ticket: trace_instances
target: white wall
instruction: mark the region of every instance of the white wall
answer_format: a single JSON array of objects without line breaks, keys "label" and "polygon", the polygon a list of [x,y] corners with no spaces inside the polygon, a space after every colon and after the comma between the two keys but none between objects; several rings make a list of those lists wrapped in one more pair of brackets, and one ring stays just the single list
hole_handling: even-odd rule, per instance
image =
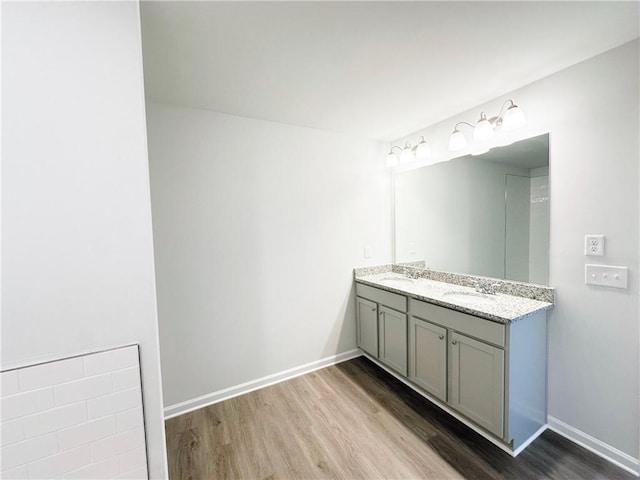
[{"label": "white wall", "polygon": [[[515,133],[513,137],[524,138],[550,131],[550,285],[557,287],[557,304],[549,319],[549,414],[555,425],[585,442],[591,441],[585,434],[595,438],[592,446],[634,468],[632,460],[639,457],[639,281],[639,103],[639,41],[634,41],[522,88],[407,137],[411,139],[423,134],[431,143],[435,155],[444,159],[449,135],[458,120],[473,121],[481,110],[496,113],[505,99],[512,98],[525,109],[528,122],[525,128]],[[584,263],[600,263],[629,266],[629,288],[624,291],[584,285]],[[583,256],[584,234],[604,234],[606,238],[606,255],[600,258]]]},{"label": "white wall", "polygon": [[166,470],[155,294],[150,200],[147,163],[139,11],[136,2],[3,2],[2,29],[2,134],[3,138],[2,161],[2,369],[130,343],[140,343],[147,444],[152,478],[163,478]]},{"label": "white wall", "polygon": [[[170,406],[356,348],[352,268],[391,262],[390,174],[384,166],[384,144],[340,134],[198,110],[149,104],[147,110],[152,202],[165,404]],[[371,247],[373,258],[363,259],[363,246]]]}]

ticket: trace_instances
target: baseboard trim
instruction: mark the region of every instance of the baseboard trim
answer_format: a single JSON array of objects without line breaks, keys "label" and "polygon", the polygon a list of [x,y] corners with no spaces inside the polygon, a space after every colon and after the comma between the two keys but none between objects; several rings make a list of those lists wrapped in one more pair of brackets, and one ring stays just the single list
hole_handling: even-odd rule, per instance
[{"label": "baseboard trim", "polygon": [[569,425],[554,417],[548,416],[547,422],[549,429],[621,468],[637,476],[640,476],[640,460],[636,459],[629,455],[589,435],[570,425]]},{"label": "baseboard trim", "polygon": [[244,394],[272,385],[333,365],[361,356],[363,352],[359,349],[355,349],[335,355],[334,355],[277,373],[208,394],[189,400],[165,407],[164,410],[164,416],[165,420],[220,402]]}]

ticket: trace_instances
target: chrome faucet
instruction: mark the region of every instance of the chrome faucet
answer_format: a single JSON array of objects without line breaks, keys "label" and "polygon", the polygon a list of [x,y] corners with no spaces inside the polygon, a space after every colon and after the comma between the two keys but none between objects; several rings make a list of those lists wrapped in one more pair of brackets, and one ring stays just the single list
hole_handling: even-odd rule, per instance
[{"label": "chrome faucet", "polygon": [[410,269],[405,267],[404,269],[403,267],[403,275],[407,276],[407,277],[412,279],[416,279],[420,278],[420,274],[417,270],[413,269]]},{"label": "chrome faucet", "polygon": [[497,293],[497,289],[502,285],[499,283],[488,284],[476,283],[475,286],[475,290],[476,292],[485,294],[494,295]]}]

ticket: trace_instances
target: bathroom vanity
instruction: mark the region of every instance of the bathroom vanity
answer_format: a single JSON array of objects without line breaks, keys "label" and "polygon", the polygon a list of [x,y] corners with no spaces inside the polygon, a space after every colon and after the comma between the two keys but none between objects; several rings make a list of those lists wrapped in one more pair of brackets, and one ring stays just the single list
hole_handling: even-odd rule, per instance
[{"label": "bathroom vanity", "polygon": [[[543,431],[546,425],[546,405],[547,311],[553,307],[553,288],[434,271],[412,267],[394,266],[355,270],[357,322],[357,344],[369,358],[430,400],[511,454],[516,455]],[[483,293],[481,288],[498,290],[496,294]]]}]

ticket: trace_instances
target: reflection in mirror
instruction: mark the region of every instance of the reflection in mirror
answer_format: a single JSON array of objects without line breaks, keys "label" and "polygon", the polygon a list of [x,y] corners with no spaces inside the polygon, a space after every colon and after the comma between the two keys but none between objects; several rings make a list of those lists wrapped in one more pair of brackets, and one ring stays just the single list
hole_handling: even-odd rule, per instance
[{"label": "reflection in mirror", "polygon": [[428,269],[485,276],[546,285],[548,281],[549,219],[548,177],[549,167],[549,135],[545,134],[501,147],[497,147],[482,155],[461,157],[449,161],[395,174],[395,259],[397,263],[425,260]]}]

